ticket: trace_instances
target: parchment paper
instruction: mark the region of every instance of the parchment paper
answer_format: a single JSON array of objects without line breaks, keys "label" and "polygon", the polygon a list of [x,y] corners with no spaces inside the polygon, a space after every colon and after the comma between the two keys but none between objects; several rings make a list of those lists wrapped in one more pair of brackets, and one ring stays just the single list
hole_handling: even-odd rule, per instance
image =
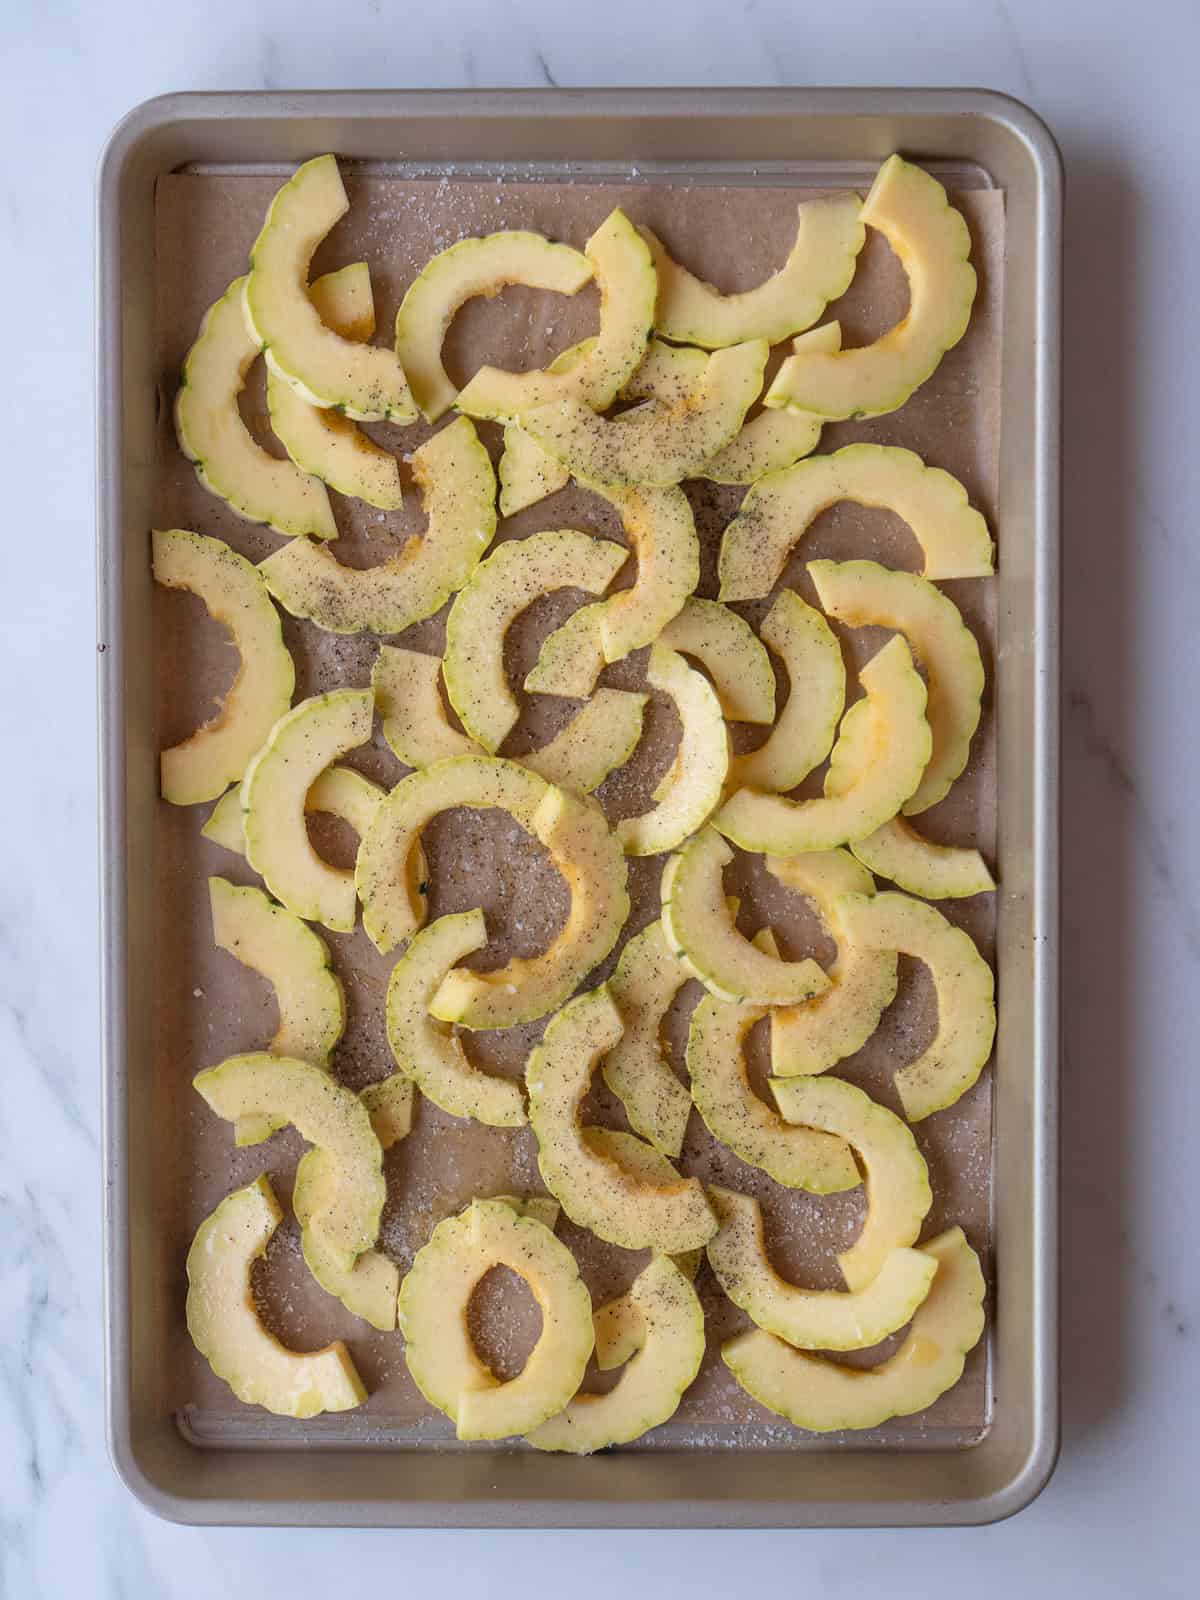
[{"label": "parchment paper", "polygon": [[[225,1193],[266,1169],[285,1208],[301,1143],[291,1131],[244,1152],[189,1086],[194,1073],[234,1052],[263,1047],[277,1024],[270,988],[211,943],[206,876],[258,881],[245,862],[199,836],[208,808],[161,805],[153,841],[160,906],[156,967],[145,998],[157,1013],[160,1226],[178,1279],[176,1338],[163,1401],[200,1437],[279,1438],[277,1422],[237,1402],[192,1349],[183,1320],[186,1251],[195,1227]],[[460,236],[524,226],[579,246],[616,203],[655,229],[681,260],[726,291],[751,286],[782,263],[794,238],[800,189],[433,182],[349,176],[350,213],[317,253],[312,275],[366,257],[371,268],[381,342],[389,339],[399,297],[429,256]],[[157,309],[161,395],[156,524],[216,534],[256,561],[281,544],[279,536],[244,521],[202,487],[175,444],[170,411],[180,366],[205,310],[240,272],[279,179],[265,175],[175,175],[160,181],[157,198]],[[958,476],[996,532],[1003,196],[978,190],[953,197],[970,224],[980,288],[968,334],[901,412],[869,422],[827,426],[822,451],[857,439],[905,445]],[[407,1376],[400,1335],[374,1332],[307,1279],[291,1218],[275,1237],[257,1285],[264,1317],[290,1345],[308,1349],[344,1337],[372,1394],[363,1412],[307,1425],[305,1438],[410,1443],[452,1439],[452,1426],[424,1403]],[[494,939],[475,964],[489,966],[542,948],[566,912],[566,893],[537,846],[501,814],[453,812],[438,820],[424,839],[433,871],[430,917],[482,904]],[[389,1195],[380,1244],[405,1269],[436,1223],[476,1195],[542,1191],[532,1134],[457,1121],[420,1099],[413,1133],[386,1156]],[[759,1195],[779,1270],[812,1287],[840,1286],[834,1255],[855,1236],[863,1191],[822,1198],[784,1189],[713,1142],[693,1112],[682,1169]],[[596,327],[595,289],[569,299],[517,288],[462,310],[445,343],[446,366],[459,383],[485,361],[518,368],[537,366]],[[703,1266],[698,1280],[711,1335],[702,1375],[652,1443],[783,1447],[806,1438],[745,1397],[719,1361],[719,1340],[747,1324]],[[175,743],[204,718],[233,673],[233,651],[193,597],[160,590],[155,593],[160,745]],[[991,1070],[959,1104],[913,1130],[929,1165],[935,1200],[923,1236],[959,1221],[987,1260]],[[918,824],[939,842],[977,844],[995,866],[994,722],[991,689],[996,626],[990,584],[975,580],[944,584],[980,640],[990,684],[969,768],[950,796]],[[383,998],[392,958],[380,958],[363,935],[323,931],[346,987],[350,1019],[333,1070],[356,1089],[393,1070],[383,1026]],[[874,1039],[837,1072],[898,1110],[890,1077],[931,1038],[937,1010],[925,971],[903,960],[901,990]],[[898,518],[845,504],[822,515],[793,557],[783,579],[813,600],[804,561],[869,556],[912,570],[919,565],[916,541]],[[755,857],[741,857],[729,879],[746,933],[770,921],[788,958],[835,953],[802,900],[776,886]],[[834,307],[848,345],[867,341],[901,316],[908,296],[902,272],[882,238],[870,233],[851,291]],[[284,616],[284,633],[297,665],[296,699],[334,686],[367,684],[377,641],[339,638]],[[481,1347],[501,1374],[517,1370],[539,1322],[527,1291],[504,1273],[492,1274],[472,1308]],[[423,524],[415,490],[395,515],[333,495],[340,558],[363,566],[385,558]],[[961,1384],[917,1422],[892,1425],[888,1439],[959,1443],[981,1434],[988,1420],[984,1346],[977,1348]],[[642,810],[678,736],[673,710],[655,703],[637,757],[598,792],[610,819]],[[567,525],[623,540],[612,508],[574,485],[501,524],[498,540]],[[599,1304],[627,1286],[647,1257],[600,1243],[564,1218],[559,1227]],[[699,482],[686,485],[703,545],[702,595],[714,595],[718,539],[744,491]],[[515,683],[531,665],[543,637],[586,597],[566,590],[534,605],[513,631],[506,652]],[[496,1034],[467,1036],[468,1054],[487,1069],[518,1076],[543,1022]],[[529,698],[503,753],[520,754],[545,741],[576,709],[576,703]],[[660,859],[630,861],[631,934],[659,914]],[[994,910],[987,896],[941,907],[993,954]],[[378,734],[350,763],[389,787],[405,773]],[[316,818],[313,837],[333,862],[351,865],[356,841],[343,825]],[[254,370],[242,408],[259,441],[282,456],[265,419],[262,374]],[[691,983],[675,1003],[667,1030],[680,1071],[688,1016],[701,990]],[[375,439],[407,455],[433,430],[368,424]],[[875,651],[883,634],[836,625],[853,668]],[[444,615],[411,627],[398,642],[440,652]],[[644,686],[645,651],[606,671],[603,683]],[[627,1126],[597,1077],[589,1119]],[[766,1023],[750,1039],[755,1071],[765,1072]],[[734,727],[736,749],[761,741],[763,730]],[[500,429],[483,424],[480,433],[498,458]],[[736,608],[757,624],[769,600]],[[612,970],[617,951],[587,984]]]}]

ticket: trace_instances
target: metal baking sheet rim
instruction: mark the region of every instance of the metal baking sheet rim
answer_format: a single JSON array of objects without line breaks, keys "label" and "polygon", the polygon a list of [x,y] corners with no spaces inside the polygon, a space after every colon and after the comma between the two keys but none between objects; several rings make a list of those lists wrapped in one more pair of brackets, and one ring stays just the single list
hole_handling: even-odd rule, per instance
[{"label": "metal baking sheet rim", "polygon": [[[99,163],[97,229],[97,553],[106,1418],[114,1468],[143,1505],[165,1518],[195,1524],[476,1527],[734,1527],[944,1525],[995,1522],[1024,1508],[1049,1481],[1059,1446],[1057,1349],[1059,488],[1062,169],[1056,142],[1036,114],[1016,100],[986,90],[711,89],[332,92],[168,95],[135,108],[114,131]],[[892,150],[980,164],[1007,193],[1008,216],[1001,497],[1005,507],[1003,579],[1015,564],[1014,591],[1032,635],[1027,651],[1001,651],[997,674],[1002,753],[1012,711],[1029,715],[1017,755],[1024,781],[1000,788],[1001,858],[1010,871],[1000,923],[1016,933],[1000,962],[1001,1034],[1008,1010],[1029,1052],[1024,1078],[997,1073],[994,1198],[1000,1307],[993,1341],[994,1420],[984,1439],[966,1452],[827,1448],[741,1454],[732,1474],[728,1452],[626,1453],[590,1460],[532,1458],[532,1453],[197,1451],[138,1384],[139,1358],[163,1309],[135,1299],[131,1100],[128,713],[137,642],[131,646],[125,539],[149,520],[136,514],[153,478],[154,401],[149,318],[139,321],[125,298],[139,248],[144,262],[155,176],[190,160],[293,161],[322,150],[410,159],[415,146],[463,161],[482,127],[491,153],[498,127],[507,131],[511,159],[593,162],[598,147],[613,161],[699,162],[721,154],[772,159],[786,127],[807,159],[875,161]]]}]

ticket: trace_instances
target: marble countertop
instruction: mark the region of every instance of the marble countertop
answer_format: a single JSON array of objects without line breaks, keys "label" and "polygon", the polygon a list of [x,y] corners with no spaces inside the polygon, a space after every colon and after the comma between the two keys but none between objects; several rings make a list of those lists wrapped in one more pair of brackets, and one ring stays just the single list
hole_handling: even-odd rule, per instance
[{"label": "marble countertop", "polygon": [[[1192,0],[1139,8],[1101,0],[1085,9],[1030,0],[797,7],[789,0],[664,0],[574,7],[537,0],[450,0],[421,10],[380,0],[167,5],[57,0],[12,8],[5,27],[0,114],[0,274],[6,311],[3,435],[8,491],[0,748],[7,749],[0,910],[0,1595],[192,1599],[229,1591],[321,1596],[338,1587],[460,1594],[668,1595],[779,1586],[821,1596],[1185,1595],[1194,1565],[1200,1268],[1190,1216],[1200,1082],[1193,1053],[1200,1023],[1200,840],[1195,836],[1200,550],[1197,539],[1200,312],[1188,269],[1200,243],[1195,77],[1200,17]],[[172,89],[666,83],[984,84],[1022,96],[1048,120],[1063,146],[1068,174],[1065,594],[1064,1118],[1064,1444],[1058,1475],[1031,1509],[1000,1527],[952,1532],[531,1534],[182,1530],[145,1514],[113,1476],[102,1437],[96,984],[90,213],[96,156],[110,127],[135,102]]]}]

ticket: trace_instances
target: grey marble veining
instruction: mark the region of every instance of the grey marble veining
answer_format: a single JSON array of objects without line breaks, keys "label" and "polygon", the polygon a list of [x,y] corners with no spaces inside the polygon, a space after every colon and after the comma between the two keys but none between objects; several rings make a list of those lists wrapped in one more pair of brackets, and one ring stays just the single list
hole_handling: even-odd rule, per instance
[{"label": "grey marble veining", "polygon": [[[542,0],[451,0],[421,9],[369,0],[163,6],[55,0],[6,13],[0,101],[0,284],[6,309],[0,411],[5,489],[0,923],[0,1596],[189,1600],[226,1592],[319,1595],[341,1588],[448,1595],[769,1593],[800,1588],[815,1596],[1187,1595],[1194,1560],[1200,1252],[1194,1247],[1200,927],[1199,744],[1194,734],[1200,677],[1200,454],[1195,449],[1200,318],[1191,282],[1200,216],[1195,88],[1200,22],[1193,0],[1168,0],[1135,14],[1110,0],[1084,8],[1014,0],[967,7],[949,0],[802,9],[786,0],[666,0],[573,7]],[[1030,98],[1059,134],[1068,164],[1065,701],[1064,1463],[1044,1497],[1012,1524],[950,1533],[482,1535],[183,1530],[155,1521],[116,1482],[102,1440],[94,813],[94,657],[91,444],[91,183],[103,136],[130,104],[168,89],[660,83],[983,83]]]}]

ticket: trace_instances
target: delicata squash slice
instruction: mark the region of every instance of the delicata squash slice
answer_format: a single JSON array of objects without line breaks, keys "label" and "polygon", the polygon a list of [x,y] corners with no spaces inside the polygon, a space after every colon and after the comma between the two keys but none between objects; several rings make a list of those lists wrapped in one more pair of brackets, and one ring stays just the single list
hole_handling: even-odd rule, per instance
[{"label": "delicata squash slice", "polygon": [[730,608],[718,602],[692,596],[659,635],[659,644],[696,659],[704,668],[713,685],[725,719],[770,725],[775,720],[775,678],[767,650],[745,620]]},{"label": "delicata squash slice", "polygon": [[390,420],[404,424],[415,420],[416,410],[402,367],[393,351],[343,338],[324,323],[308,292],[308,268],[317,246],[349,208],[335,156],[325,155],[306,162],[276,194],[254,247],[244,297],[247,324],[271,368],[290,383],[302,397],[318,407],[337,409],[358,420]]},{"label": "delicata squash slice", "polygon": [[622,1018],[623,1033],[601,1062],[607,1087],[621,1100],[632,1128],[667,1157],[679,1156],[692,1104],[688,1091],[673,1072],[664,1052],[660,1026],[678,990],[694,976],[689,965],[672,950],[661,919],[648,925],[627,942],[607,986]]},{"label": "delicata squash slice", "polygon": [[709,1186],[708,1195],[721,1220],[721,1230],[706,1244],[707,1259],[723,1290],[763,1330],[799,1349],[850,1350],[869,1348],[908,1323],[927,1294],[937,1270],[937,1262],[927,1254],[909,1248],[899,1247],[887,1255],[876,1278],[855,1292],[805,1290],[781,1277],[768,1258],[760,1204],[753,1198],[725,1188]]},{"label": "delicata squash slice", "polygon": [[[360,838],[365,834],[375,810],[386,791],[356,770],[342,765],[334,765],[323,770],[310,786],[304,802],[305,814],[324,813],[347,823]],[[246,856],[240,783],[227,791],[213,808],[201,830],[203,836],[236,854]]]},{"label": "delicata squash slice", "polygon": [[853,278],[855,261],[865,239],[860,196],[849,193],[800,202],[797,237],[784,266],[754,288],[725,295],[678,263],[649,229],[642,230],[654,258],[659,284],[654,326],[659,333],[675,342],[715,349],[758,338],[777,344],[815,323],[829,302],[842,296]]},{"label": "delicata squash slice", "polygon": [[926,691],[903,636],[894,636],[859,673],[865,696],[848,711],[832,754],[821,799],[795,800],[746,788],[739,789],[713,817],[713,826],[745,850],[781,855],[798,855],[808,851],[831,849],[871,833],[898,810],[918,786],[929,759],[933,742],[925,715]]},{"label": "delicata squash slice", "polygon": [[231,633],[239,659],[237,673],[223,697],[217,714],[182,743],[163,751],[160,757],[162,797],[173,804],[188,805],[218,797],[231,782],[240,780],[277,720],[287,711],[294,687],[294,662],[283,641],[279,617],[256,568],[219,539],[176,529],[153,533],[153,569],[155,580],[167,587],[188,589],[203,601],[211,616]]},{"label": "delicata squash slice", "polygon": [[719,557],[720,599],[737,602],[766,596],[780,579],[789,553],[821,512],[843,500],[896,512],[909,525],[924,553],[923,577],[930,580],[986,576],[994,571],[992,540],[982,515],[970,506],[964,485],[942,469],[927,466],[915,452],[891,446],[853,443],[829,455],[811,456],[755,482],[723,535]]},{"label": "delicata squash slice", "polygon": [[909,282],[909,307],[903,319],[871,345],[834,354],[806,352],[784,362],[766,397],[767,407],[796,408],[830,418],[871,417],[897,410],[935,371],[945,353],[960,341],[967,328],[977,289],[976,274],[969,261],[971,238],[963,216],[951,206],[943,186],[922,169],[894,154],[883,164],[861,209],[861,222],[880,230],[901,262]]},{"label": "delicata squash slice", "polygon": [[175,401],[175,428],[181,451],[193,464],[203,485],[249,521],[263,523],[286,536],[309,535],[322,539],[336,538],[337,532],[325,484],[310,469],[275,457],[258,444],[243,422],[238,402],[247,374],[260,353],[258,343],[247,328],[243,310],[244,277],[239,277],[206,312],[196,340],[186,356]]},{"label": "delicata squash slice", "polygon": [[865,1369],[844,1367],[823,1357],[802,1352],[759,1328],[740,1335],[723,1345],[722,1358],[740,1385],[763,1405],[802,1428],[819,1432],[873,1428],[893,1417],[922,1412],[961,1379],[967,1355],[983,1333],[985,1284],[979,1261],[960,1228],[954,1227],[917,1248],[935,1263],[936,1273],[926,1298],[917,1309],[904,1342],[894,1354],[876,1367]]},{"label": "delicata squash slice", "polygon": [[[339,410],[314,407],[275,371],[268,371],[267,398],[271,426],[293,462],[306,473],[311,473],[338,492],[385,510],[399,509],[403,499],[397,457],[374,441]],[[318,278],[309,288],[309,297],[325,325],[347,341],[364,342],[374,336],[375,316],[369,269],[363,261]],[[297,527],[294,532],[303,533],[317,530]]]},{"label": "delicata squash slice", "polygon": [[397,555],[372,567],[358,568],[341,564],[328,550],[307,540],[295,540],[262,562],[258,569],[271,592],[292,615],[308,618],[327,631],[349,634],[361,632],[396,633],[437,611],[468,579],[490,543],[496,529],[495,479],[490,459],[469,421],[461,417],[435,435],[412,454],[411,469],[420,489],[428,524],[423,534],[408,539]]},{"label": "delicata squash slice", "polygon": [[308,1150],[297,1164],[292,1195],[292,1208],[301,1229],[301,1245],[304,1261],[315,1281],[325,1292],[340,1300],[347,1310],[385,1333],[396,1327],[396,1308],[400,1279],[399,1268],[386,1254],[374,1248],[360,1253],[349,1269],[326,1245],[320,1229],[311,1225],[322,1203],[330,1169],[326,1155],[318,1149]]},{"label": "delicata squash slice", "polygon": [[484,366],[456,397],[461,412],[478,418],[510,422],[545,404],[569,398],[596,412],[607,410],[644,355],[652,327],[658,284],[650,250],[625,213],[616,207],[584,246],[586,259],[600,289],[600,324],[597,336],[576,348],[577,358],[544,371],[517,373]]},{"label": "delicata squash slice", "polygon": [[891,819],[866,838],[850,845],[854,855],[877,876],[887,879],[907,893],[934,900],[962,898],[996,890],[995,881],[980,852],[972,848],[938,845],[922,836],[905,818],[897,816]]},{"label": "delicata squash slice", "polygon": [[702,1246],[717,1226],[699,1181],[673,1174],[673,1181],[662,1183],[640,1178],[590,1144],[578,1119],[598,1060],[618,1042],[624,1025],[605,985],[571,1001],[550,1023],[541,1043],[531,1053],[526,1071],[530,1123],[538,1143],[538,1162],[542,1178],[570,1218],[609,1242],[633,1249],[651,1247],[672,1254]]},{"label": "delicata squash slice", "polygon": [[[540,1220],[519,1213],[506,1200],[476,1200],[460,1215],[442,1220],[417,1255],[400,1288],[398,1322],[406,1340],[405,1356],[409,1371],[424,1397],[453,1421],[460,1440],[494,1439],[530,1432],[569,1403],[581,1382],[594,1342],[591,1301],[571,1253]],[[468,1325],[468,1305],[475,1286],[495,1266],[504,1266],[523,1277],[541,1310],[542,1331],[520,1374],[505,1383],[497,1379],[476,1353]]]},{"label": "delicata squash slice", "polygon": [[261,1176],[251,1184],[228,1195],[200,1225],[188,1254],[187,1326],[195,1346],[241,1402],[260,1405],[278,1415],[300,1418],[356,1408],[367,1394],[347,1349],[340,1340],[317,1352],[301,1353],[288,1350],[261,1324],[255,1303],[250,1273],[282,1220],[282,1213],[266,1176]]}]

